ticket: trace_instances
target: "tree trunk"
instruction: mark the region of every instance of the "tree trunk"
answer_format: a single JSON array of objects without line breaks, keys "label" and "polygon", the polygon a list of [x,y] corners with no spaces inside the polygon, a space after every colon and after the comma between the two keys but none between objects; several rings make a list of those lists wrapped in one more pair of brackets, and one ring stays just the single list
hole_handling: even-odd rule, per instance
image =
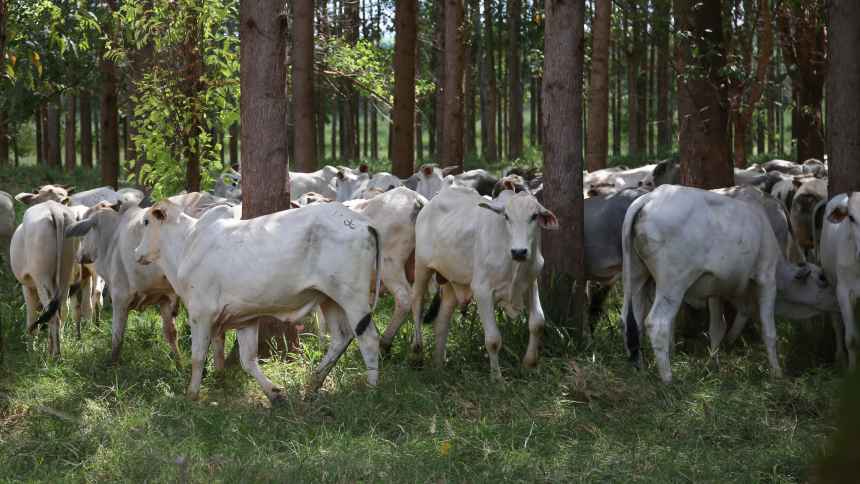
[{"label": "tree trunk", "polygon": [[[358,93],[350,80],[344,84],[345,99],[343,104],[344,114],[342,120],[342,139],[341,156],[344,161],[354,161],[359,158],[358,141]],[[357,45],[359,34],[359,0],[354,0],[344,1],[344,38],[348,45],[353,46]]]},{"label": "tree trunk", "polygon": [[445,5],[447,0],[434,0],[436,20],[436,31],[433,38],[434,50],[434,71],[436,91],[435,91],[433,112],[434,114],[434,145],[431,149],[432,156],[437,162],[441,160],[443,155],[444,135],[445,107],[444,85],[445,81]]},{"label": "tree trunk", "polygon": [[[0,166],[5,166],[9,164],[9,134],[8,117],[6,113],[6,109],[2,108],[0,111]],[[2,58],[2,49],[0,49],[0,58]],[[1,4],[4,0],[0,0]],[[0,15],[4,14],[0,11]]]},{"label": "tree trunk", "polygon": [[[116,65],[103,54],[100,61],[101,81],[100,122],[100,148],[99,161],[101,168],[102,184],[118,188],[119,166],[119,130],[117,89],[118,83],[118,77]],[[112,20],[108,20],[103,30],[110,39],[114,34],[114,28]],[[117,12],[117,0],[106,0],[111,12]]]},{"label": "tree trunk", "polygon": [[45,132],[43,133],[45,142],[45,152],[48,166],[59,168],[62,166],[62,158],[60,144],[61,140],[60,127],[60,114],[58,105],[54,102],[49,102],[47,107],[46,126]]},{"label": "tree trunk", "polygon": [[545,260],[542,294],[551,319],[560,325],[570,327],[571,320],[577,325],[581,324],[585,282],[584,245],[584,212],[582,182],[583,163],[581,134],[584,43],[584,0],[546,0],[544,77],[543,90],[545,140],[544,145],[544,205],[557,216],[560,231],[543,233],[543,253]]},{"label": "tree trunk", "polygon": [[657,0],[657,11],[654,18],[658,25],[656,26],[657,62],[657,137],[658,154],[665,155],[672,151],[672,118],[669,106],[671,85],[670,72],[670,39],[669,34],[670,0]]},{"label": "tree trunk", "polygon": [[466,31],[469,38],[468,44],[467,57],[464,67],[464,157],[474,156],[477,152],[476,129],[476,109],[475,105],[477,77],[475,67],[478,61],[478,43],[479,39],[475,31],[480,32],[478,19],[479,15],[478,0],[468,0],[467,12],[468,18],[467,25],[474,27]]},{"label": "tree trunk", "polygon": [[238,170],[240,165],[239,154],[239,141],[240,131],[238,122],[235,122],[230,125],[229,130],[230,141],[229,142],[229,157],[231,166]]},{"label": "tree trunk", "polygon": [[294,0],[294,44],[292,56],[293,64],[292,74],[293,88],[293,108],[295,123],[294,136],[295,169],[300,172],[311,172],[317,169],[314,115],[315,106],[314,95],[314,0]]},{"label": "tree trunk", "polygon": [[829,28],[828,51],[829,67],[827,77],[827,123],[829,162],[829,178],[828,195],[832,197],[842,193],[860,191],[860,65],[856,51],[860,41],[860,3],[852,0],[831,0],[828,5]]},{"label": "tree trunk", "polygon": [[186,23],[185,35],[186,35],[182,49],[185,66],[185,77],[182,84],[183,95],[190,101],[191,107],[189,112],[190,122],[183,140],[183,153],[186,164],[186,182],[185,187],[188,192],[199,192],[201,188],[200,155],[202,149],[200,145],[199,136],[205,129],[203,114],[196,100],[202,90],[203,61],[200,49],[201,35],[196,17],[189,16]]},{"label": "tree trunk", "polygon": [[441,162],[446,166],[463,166],[463,128],[464,124],[463,113],[463,101],[464,47],[463,31],[464,9],[463,0],[445,0],[445,44],[444,57],[445,61],[444,96],[444,112],[442,153]]},{"label": "tree trunk", "polygon": [[41,166],[45,164],[44,152],[43,129],[43,109],[41,104],[36,107],[35,118],[35,157],[37,166]]},{"label": "tree trunk", "polygon": [[[723,47],[722,0],[714,0],[698,4],[697,8],[691,8],[685,0],[675,0],[676,25],[683,31],[690,32],[690,36],[681,41],[681,66],[679,80],[679,91],[683,91],[683,101],[679,103],[679,110],[683,121],[680,135],[681,155],[681,184],[706,189],[734,186],[734,177],[728,143],[728,109],[723,70],[725,63]],[[693,62],[703,70],[699,71],[685,68]],[[700,53],[694,60],[692,56],[694,51]]]},{"label": "tree trunk", "polygon": [[70,94],[66,98],[65,125],[65,168],[67,172],[73,172],[77,165],[76,144],[76,97]]},{"label": "tree trunk", "polygon": [[522,157],[523,151],[523,93],[521,77],[521,66],[520,37],[522,10],[522,0],[509,0],[508,5],[508,38],[509,42],[508,51],[508,86],[509,90],[508,103],[509,134],[508,143],[508,158],[514,160]]},{"label": "tree trunk", "polygon": [[[287,156],[289,142],[285,112],[287,108],[285,55],[287,47],[287,21],[282,2],[270,0],[243,0],[240,5],[240,78],[241,148],[243,191],[243,220],[288,209],[290,204]],[[285,333],[291,350],[298,348],[298,338],[295,328],[289,324],[280,324],[264,320],[260,323],[259,342],[261,356],[271,355],[269,342],[274,336],[276,348],[283,349],[278,344]]]},{"label": "tree trunk", "polygon": [[80,108],[80,139],[81,165],[86,169],[91,169],[93,166],[93,142],[92,119],[92,111],[91,98],[85,91],[79,98]]},{"label": "tree trunk", "polygon": [[638,10],[636,0],[632,0],[625,15],[625,32],[629,31],[627,25],[630,23],[631,33],[626,35],[626,47],[628,102],[628,155],[634,157],[640,155],[641,141],[639,137],[640,130],[639,125],[640,121],[639,102],[639,72],[641,61],[641,51],[639,30]]},{"label": "tree trunk", "polygon": [[391,153],[392,173],[401,178],[407,178],[415,172],[414,146],[415,134],[415,88],[417,36],[417,16],[418,4],[417,0],[402,0],[395,3],[395,42],[394,65],[395,85],[393,115],[393,127]]},{"label": "tree trunk", "polygon": [[482,155],[483,159],[490,163],[494,163],[498,160],[497,156],[496,125],[497,99],[496,94],[497,90],[493,51],[494,47],[492,0],[483,0],[484,33],[482,43],[480,74],[481,84],[481,115]]},{"label": "tree trunk", "polygon": [[589,86],[590,90],[588,114],[588,128],[586,158],[586,164],[588,171],[595,171],[606,167],[608,154],[609,64],[610,30],[612,9],[611,0],[597,0],[592,29],[593,40],[591,66],[591,72]]}]

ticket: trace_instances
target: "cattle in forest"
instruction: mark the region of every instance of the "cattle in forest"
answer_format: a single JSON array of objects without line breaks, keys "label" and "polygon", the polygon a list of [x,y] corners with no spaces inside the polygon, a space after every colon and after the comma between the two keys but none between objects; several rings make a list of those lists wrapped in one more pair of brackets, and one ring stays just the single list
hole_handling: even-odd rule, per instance
[{"label": "cattle in forest", "polygon": [[4,191],[0,191],[0,250],[2,250],[2,258],[8,268],[10,258],[9,250],[12,237],[16,227],[16,218],[14,206],[14,199],[11,195]]},{"label": "cattle in forest", "polygon": [[442,168],[435,164],[423,164],[416,173],[418,181],[414,190],[429,200],[436,196],[442,188],[448,176],[453,176],[451,183],[474,189],[482,196],[491,196],[498,179],[485,170],[477,169],[459,173],[461,167],[448,167]]},{"label": "cattle in forest", "polygon": [[431,277],[435,273],[441,286],[441,305],[434,324],[436,343],[433,361],[437,366],[444,364],[446,357],[446,344],[450,321],[456,306],[465,304],[474,297],[484,329],[485,345],[489,355],[491,375],[495,380],[502,377],[498,357],[502,342],[495,318],[495,307],[498,303],[512,318],[524,310],[528,311],[529,345],[522,364],[532,368],[538,361],[544,321],[537,280],[543,266],[541,250],[541,229],[554,230],[559,227],[555,215],[543,207],[530,193],[505,191],[495,200],[487,200],[472,188],[446,184],[419,214],[416,223],[415,282],[413,286],[413,315],[415,322],[411,352],[414,358],[421,359],[423,348],[421,318],[424,295]]},{"label": "cattle in forest", "polygon": [[661,379],[667,383],[673,378],[669,358],[673,337],[673,322],[682,302],[701,308],[709,307],[711,349],[715,352],[727,329],[722,317],[722,303],[727,300],[734,305],[740,318],[745,318],[757,309],[770,365],[774,375],[782,375],[777,355],[774,310],[778,300],[790,306],[809,307],[826,311],[834,306],[833,290],[816,266],[793,264],[784,257],[764,211],[753,204],[695,188],[667,185],[637,199],[629,208],[622,227],[624,298],[622,313],[625,324],[625,340],[632,359],[639,362],[641,335],[646,329],[655,352]]},{"label": "cattle in forest", "polygon": [[377,231],[365,217],[337,203],[313,205],[245,220],[236,220],[230,207],[213,207],[197,219],[184,214],[180,207],[164,200],[146,211],[142,241],[134,253],[140,264],[156,263],[187,307],[192,335],[192,373],[188,396],[198,398],[205,363],[213,333],[236,328],[242,367],[254,377],[271,400],[279,400],[282,392],[262,372],[257,362],[258,328],[256,321],[262,317],[272,317],[284,323],[297,322],[319,305],[330,329],[331,343],[307,388],[312,392],[316,391],[351,341],[356,338],[367,368],[369,384],[376,385],[379,374],[378,360],[379,338],[372,320],[371,294],[374,288],[372,274],[376,272],[376,295],[379,289],[381,250]]}]

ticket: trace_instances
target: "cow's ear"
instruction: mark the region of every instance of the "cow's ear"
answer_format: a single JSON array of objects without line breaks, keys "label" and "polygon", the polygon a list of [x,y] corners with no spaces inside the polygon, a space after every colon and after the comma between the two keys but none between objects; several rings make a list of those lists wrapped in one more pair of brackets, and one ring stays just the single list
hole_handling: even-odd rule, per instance
[{"label": "cow's ear", "polygon": [[64,233],[66,237],[81,237],[83,236],[96,225],[96,217],[91,217],[75,223],[71,225],[66,228]]},{"label": "cow's ear", "polygon": [[163,222],[165,220],[167,215],[165,210],[159,207],[153,207],[151,210],[151,214],[155,219]]},{"label": "cow's ear", "polygon": [[20,193],[15,196],[16,200],[26,205],[31,205],[34,201],[36,194],[23,192],[25,193]]},{"label": "cow's ear", "polygon": [[293,201],[290,202],[290,208],[292,209],[296,209],[301,208],[301,206],[298,202],[293,200]]},{"label": "cow's ear", "polygon": [[421,170],[424,175],[428,177],[432,175],[433,173],[433,167],[428,165],[424,165]]},{"label": "cow's ear", "polygon": [[339,180],[343,180],[345,177],[343,171],[338,171],[336,175]]},{"label": "cow's ear", "polygon": [[112,209],[114,211],[119,212],[122,207],[122,201],[118,201],[113,204],[108,205],[108,208]]},{"label": "cow's ear", "polygon": [[538,221],[540,226],[545,229],[550,230],[559,230],[559,224],[557,218],[553,212],[546,209],[542,209],[538,214]]},{"label": "cow's ear", "polygon": [[480,202],[478,205],[479,207],[487,209],[492,211],[496,213],[497,214],[504,214],[504,207],[498,206],[491,202]]},{"label": "cow's ear", "polygon": [[840,205],[835,207],[833,211],[829,214],[828,219],[829,223],[837,224],[841,223],[849,214],[847,205]]},{"label": "cow's ear", "polygon": [[362,163],[359,167],[359,172],[362,173],[369,173],[369,167],[366,163]]},{"label": "cow's ear", "polygon": [[70,195],[74,193],[76,189],[76,187],[74,186],[67,186],[69,187],[64,187],[68,195]]},{"label": "cow's ear", "polygon": [[71,202],[70,198],[68,197],[63,197],[64,198],[60,200],[61,205],[70,206]]}]

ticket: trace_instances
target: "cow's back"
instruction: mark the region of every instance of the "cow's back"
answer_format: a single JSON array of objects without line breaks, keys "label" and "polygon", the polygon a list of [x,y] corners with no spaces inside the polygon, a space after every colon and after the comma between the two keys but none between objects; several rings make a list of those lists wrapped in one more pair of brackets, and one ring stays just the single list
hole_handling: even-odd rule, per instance
[{"label": "cow's back", "polygon": [[634,200],[647,192],[636,189],[626,189],[614,194],[587,198],[584,207],[585,225],[584,223],[586,273],[588,278],[601,279],[611,278],[620,271],[622,263],[622,243],[621,238],[623,222],[627,210]]}]

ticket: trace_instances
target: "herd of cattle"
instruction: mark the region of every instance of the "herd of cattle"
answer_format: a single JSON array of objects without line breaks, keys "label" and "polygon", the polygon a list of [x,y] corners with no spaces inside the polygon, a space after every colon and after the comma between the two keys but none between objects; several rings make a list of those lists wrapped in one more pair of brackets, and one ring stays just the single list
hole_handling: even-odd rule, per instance
[{"label": "herd of cattle", "polygon": [[[281,397],[281,392],[258,367],[258,319],[265,316],[291,325],[316,310],[331,342],[309,384],[309,391],[317,390],[353,338],[357,340],[371,386],[379,380],[379,351],[388,349],[411,310],[413,316],[412,357],[422,358],[422,321],[433,319],[435,338],[434,364],[444,365],[449,324],[455,309],[474,299],[482,325],[493,378],[501,378],[498,355],[502,342],[495,315],[497,305],[512,317],[528,312],[529,344],[522,363],[530,368],[538,363],[544,320],[537,281],[542,269],[541,231],[559,229],[557,217],[542,205],[542,176],[534,170],[511,169],[499,180],[483,169],[459,173],[425,164],[409,180],[367,170],[327,166],[313,173],[290,173],[292,209],[248,220],[241,220],[241,175],[233,170],[220,176],[213,193],[182,193],[152,205],[140,190],[99,188],[75,194],[71,188],[48,184],[14,199],[29,206],[16,230],[12,196],[0,191],[0,235],[13,273],[23,288],[30,334],[47,322],[49,353],[60,355],[60,326],[71,305],[76,325],[98,313],[105,290],[109,293],[112,311],[112,360],[119,358],[129,311],[159,305],[165,340],[178,358],[177,335],[174,322],[180,300],[187,307],[192,344],[192,375],[188,395],[197,398],[210,345],[214,347],[216,369],[224,366],[224,332],[235,328],[242,367],[255,378],[271,401]],[[827,166],[816,159],[799,164],[780,159],[735,172],[737,187],[708,191],[679,186],[678,162],[669,161],[634,169],[614,168],[584,174],[585,216],[585,261],[592,307],[598,307],[611,285],[623,278],[624,296],[622,323],[627,353],[637,365],[646,328],[662,380],[671,382],[670,354],[675,316],[683,304],[709,310],[711,347],[715,352],[725,337],[736,339],[751,315],[758,318],[773,374],[780,374],[774,318],[805,319],[820,315],[830,315],[836,337],[837,359],[855,367],[857,343],[853,304],[860,290],[860,194],[838,196],[827,203]],[[382,287],[395,299],[390,325],[380,337],[372,317]],[[729,332],[722,308],[728,301],[737,314]],[[436,293],[428,315],[422,318],[427,291]]]}]

